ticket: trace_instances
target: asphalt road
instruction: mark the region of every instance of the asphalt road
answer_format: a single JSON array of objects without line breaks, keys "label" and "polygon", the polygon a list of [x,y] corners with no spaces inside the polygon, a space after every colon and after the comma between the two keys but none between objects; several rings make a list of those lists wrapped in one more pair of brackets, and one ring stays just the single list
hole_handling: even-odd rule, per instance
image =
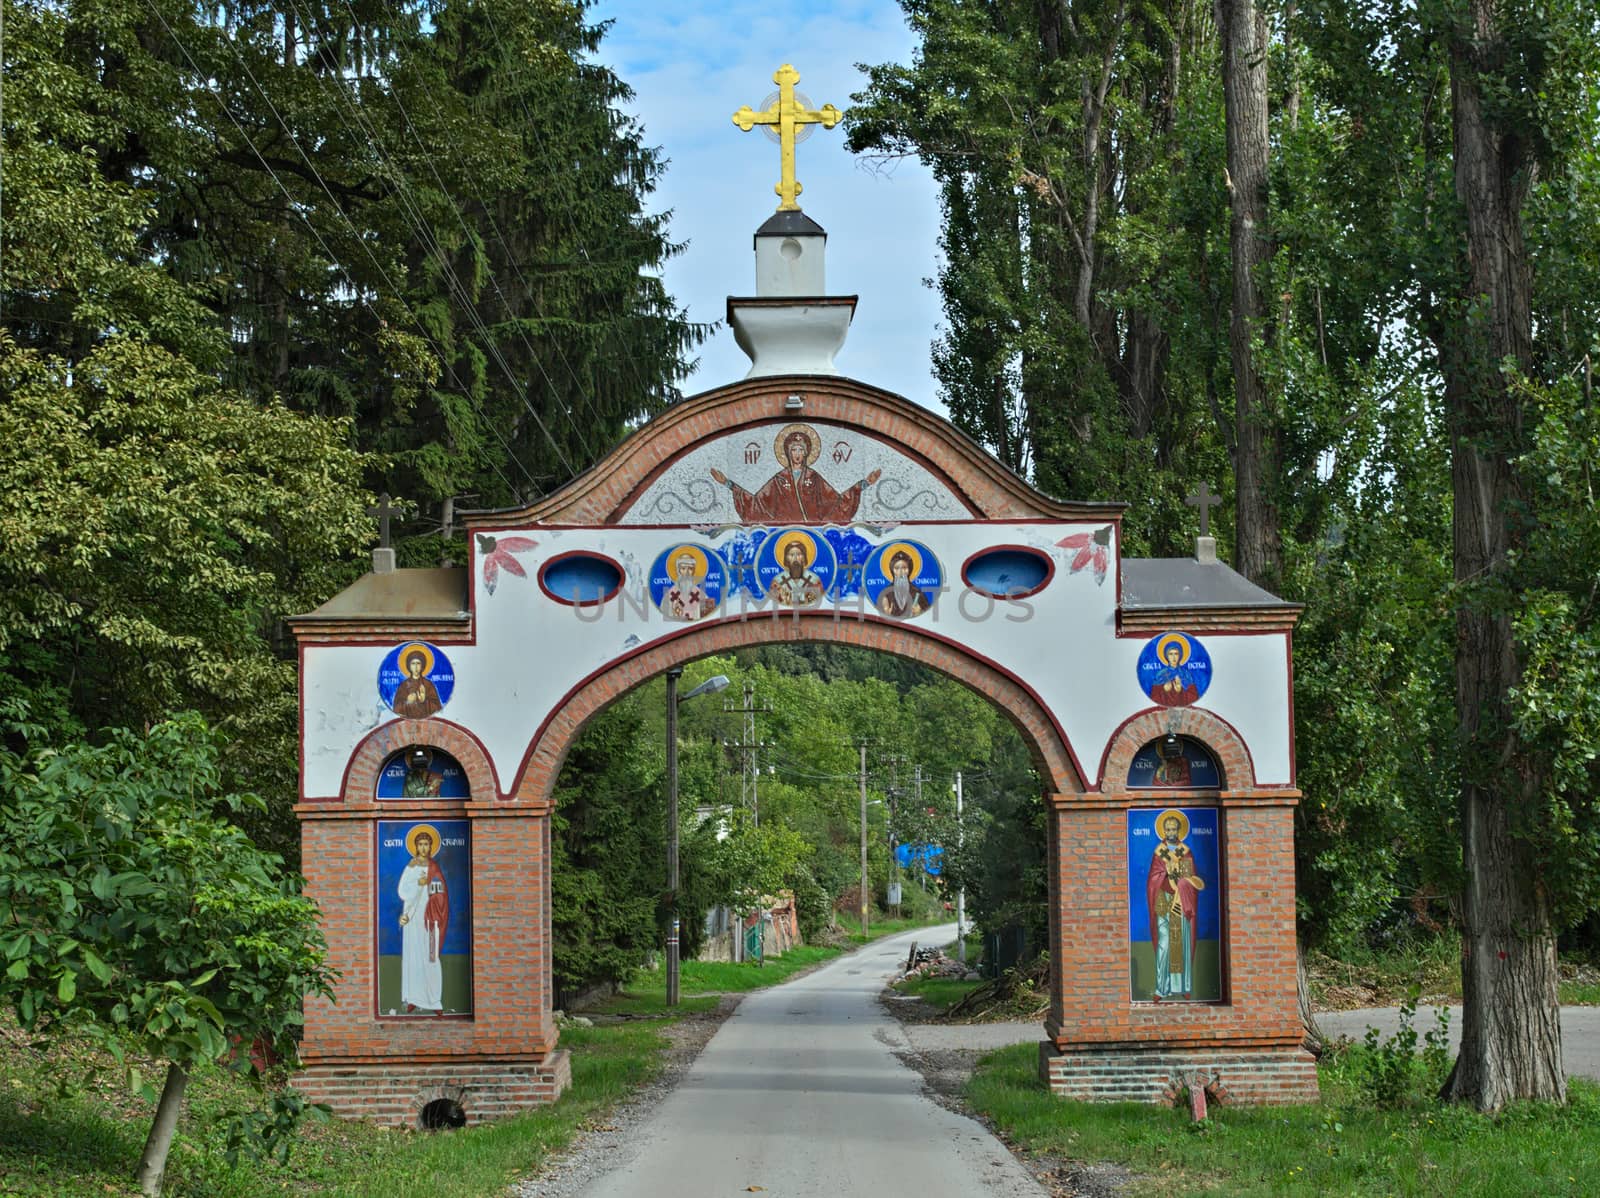
[{"label": "asphalt road", "polygon": [[886,938],[795,981],[748,995],[699,1055],[682,1082],[639,1129],[626,1157],[582,1192],[585,1198],[719,1198],[760,1191],[775,1198],[821,1195],[912,1195],[918,1198],[1039,1195],[1044,1192],[1005,1147],[976,1122],[942,1108],[924,1094],[920,1077],[896,1059],[889,1046],[906,1042],[876,999],[888,977],[905,958],[912,940],[943,944],[954,937],[953,925]]}]

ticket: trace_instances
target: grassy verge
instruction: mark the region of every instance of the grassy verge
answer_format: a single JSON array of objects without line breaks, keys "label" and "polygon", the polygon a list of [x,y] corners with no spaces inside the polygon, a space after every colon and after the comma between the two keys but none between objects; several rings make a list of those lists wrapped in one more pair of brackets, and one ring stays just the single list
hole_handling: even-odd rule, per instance
[{"label": "grassy verge", "polygon": [[[691,1011],[716,1005],[716,995],[746,992],[779,984],[793,976],[844,954],[852,946],[923,926],[931,926],[927,921],[886,919],[870,923],[870,937],[861,936],[858,922],[839,919],[844,945],[801,945],[779,956],[768,957],[764,963],[683,961],[680,972],[680,1006]],[[631,1016],[665,1012],[665,971],[641,971],[618,994],[602,999],[585,1009],[589,1014]]]},{"label": "grassy verge", "polygon": [[[334,1120],[312,1120],[301,1126],[287,1162],[245,1162],[231,1167],[226,1160],[222,1126],[228,1110],[259,1105],[259,1096],[223,1070],[204,1070],[195,1077],[168,1171],[167,1194],[179,1198],[263,1198],[268,1195],[315,1194],[339,1198],[422,1198],[500,1195],[514,1178],[525,1175],[658,1070],[666,1043],[658,1024],[633,1024],[565,1030],[561,1041],[572,1053],[573,1085],[557,1104],[492,1124],[443,1133],[416,1132]],[[60,1044],[43,1053],[8,1046],[0,1062],[0,1193],[57,1198],[137,1194],[131,1178],[152,1115],[149,1106],[126,1095],[109,1071],[88,1074],[96,1062]]]},{"label": "grassy verge", "polygon": [[923,927],[928,927],[954,922],[954,916],[941,912],[933,916],[894,918],[875,916],[869,920],[868,935],[863,935],[859,918],[846,914],[839,914],[837,918],[838,929],[851,941],[859,944]]},{"label": "grassy verge", "polygon": [[[1399,1005],[1413,987],[1419,990],[1423,1005],[1461,1002],[1460,940],[1443,935],[1403,942],[1381,952],[1360,949],[1346,950],[1338,960],[1313,951],[1308,958],[1308,972],[1313,1005],[1320,1010],[1340,1010]],[[1600,970],[1589,964],[1563,960],[1560,964],[1559,1001],[1564,1005],[1600,1004]]]},{"label": "grassy verge", "polygon": [[958,978],[938,977],[911,977],[893,984],[892,989],[906,996],[919,998],[930,1007],[943,1011],[952,1006],[983,983],[976,981],[964,981]]},{"label": "grassy verge", "polygon": [[1354,1048],[1321,1067],[1323,1103],[1305,1106],[1213,1108],[1213,1118],[1200,1125],[1189,1122],[1187,1111],[1139,1104],[1088,1104],[1062,1101],[1047,1092],[1036,1073],[1036,1046],[1029,1044],[1005,1049],[985,1057],[968,1086],[968,1100],[1021,1149],[1080,1161],[1121,1163],[1137,1175],[1128,1192],[1136,1196],[1212,1196],[1234,1198],[1316,1196],[1458,1195],[1572,1197],[1600,1193],[1600,1086],[1576,1078],[1570,1083],[1570,1105],[1519,1104],[1493,1119],[1414,1096],[1405,1108],[1378,1110],[1357,1082],[1368,1060],[1363,1048]]},{"label": "grassy verge", "polygon": [[[799,973],[840,955],[841,948],[808,945],[795,948],[778,957],[770,957],[763,963],[682,961],[680,973],[680,1004],[689,1010],[714,1007],[720,994],[746,992],[775,985]],[[665,970],[642,971],[617,994],[598,1001],[585,1010],[600,1014],[638,1015],[665,1011]]]}]

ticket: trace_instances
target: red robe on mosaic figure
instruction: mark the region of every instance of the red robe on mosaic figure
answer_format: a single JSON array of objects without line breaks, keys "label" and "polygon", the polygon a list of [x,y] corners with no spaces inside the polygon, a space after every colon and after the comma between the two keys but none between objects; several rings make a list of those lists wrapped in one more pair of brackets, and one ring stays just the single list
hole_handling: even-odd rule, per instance
[{"label": "red robe on mosaic figure", "polygon": [[428,896],[424,912],[424,925],[429,934],[430,960],[439,960],[449,921],[449,899],[445,875],[435,859],[429,858]]},{"label": "red robe on mosaic figure", "polygon": [[1168,880],[1173,881],[1175,888],[1175,899],[1185,921],[1191,957],[1194,948],[1199,892],[1193,881],[1194,871],[1193,856],[1186,845],[1169,846],[1163,841],[1153,853],[1146,884],[1151,944],[1155,945],[1158,939],[1159,897],[1167,891]]},{"label": "red robe on mosaic figure", "polygon": [[741,520],[748,523],[785,524],[847,524],[855,518],[866,480],[859,481],[841,493],[837,491],[816,471],[807,465],[796,470],[782,469],[756,492],[751,493],[734,484],[732,488],[733,502]]}]

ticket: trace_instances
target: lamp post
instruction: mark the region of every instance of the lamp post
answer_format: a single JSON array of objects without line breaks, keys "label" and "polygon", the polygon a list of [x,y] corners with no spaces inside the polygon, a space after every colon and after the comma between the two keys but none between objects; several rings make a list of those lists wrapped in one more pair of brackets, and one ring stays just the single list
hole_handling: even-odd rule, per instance
[{"label": "lamp post", "polygon": [[724,689],[730,684],[727,676],[719,675],[707,680],[680,698],[677,693],[677,683],[683,672],[681,667],[671,667],[666,672],[666,745],[668,785],[667,804],[667,882],[670,920],[666,946],[667,968],[667,1005],[678,1005],[680,981],[678,894],[679,882],[678,758],[677,747],[677,707],[679,702]]},{"label": "lamp post", "polygon": [[859,746],[860,757],[860,919],[863,939],[867,939],[869,914],[870,894],[868,871],[867,842],[866,753],[866,743],[863,739]]}]

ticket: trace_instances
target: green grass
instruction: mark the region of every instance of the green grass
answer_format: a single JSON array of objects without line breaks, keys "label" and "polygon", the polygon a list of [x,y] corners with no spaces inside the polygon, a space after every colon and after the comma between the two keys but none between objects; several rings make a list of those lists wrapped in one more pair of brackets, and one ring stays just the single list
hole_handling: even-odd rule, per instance
[{"label": "green grass", "polygon": [[894,983],[892,987],[898,993],[919,998],[928,1005],[943,1010],[953,1005],[983,983],[945,977],[913,977]]},{"label": "green grass", "polygon": [[1035,1045],[1006,1048],[984,1058],[969,1084],[968,1099],[1021,1149],[1083,1161],[1120,1163],[1138,1175],[1128,1194],[1145,1198],[1207,1195],[1222,1198],[1433,1196],[1576,1198],[1600,1194],[1600,1086],[1578,1078],[1570,1081],[1570,1105],[1519,1104],[1493,1119],[1421,1099],[1398,1111],[1376,1110],[1354,1083],[1362,1049],[1354,1049],[1321,1069],[1323,1103],[1305,1106],[1212,1108],[1212,1119],[1196,1126],[1184,1110],[1138,1104],[1089,1104],[1064,1101],[1050,1094],[1037,1077]]},{"label": "green grass", "polygon": [[1557,987],[1562,1005],[1600,1005],[1600,983],[1562,981]]},{"label": "green grass", "polygon": [[926,917],[912,917],[894,918],[874,916],[869,919],[868,928],[869,935],[863,937],[859,918],[842,913],[837,916],[838,929],[851,941],[859,944],[923,927],[930,927],[954,921],[954,917],[942,911]]},{"label": "green grass", "polygon": [[[719,995],[757,990],[788,980],[800,971],[838,956],[843,950],[806,944],[778,956],[767,956],[765,965],[751,961],[684,961],[678,975],[678,996],[686,999],[701,995]],[[628,1012],[666,1009],[667,983],[666,968],[638,972],[619,994],[594,1005],[599,1012]],[[715,1007],[715,998],[707,998],[706,1002]]]},{"label": "green grass", "polygon": [[[780,955],[766,958],[765,963],[684,961],[680,973],[680,1007],[691,1011],[715,1006],[719,994],[742,993],[779,984],[796,974],[842,955],[847,949],[839,946],[801,945]],[[665,971],[641,971],[615,995],[598,1000],[585,1009],[586,1014],[632,1016],[665,1013]],[[870,924],[871,941],[919,926],[929,926],[925,922],[885,920]],[[859,924],[840,918],[840,927],[849,943],[866,943],[859,933]]]},{"label": "green grass", "polygon": [[[225,1162],[218,1117],[231,1105],[253,1102],[254,1093],[223,1071],[203,1070],[194,1080],[168,1170],[166,1194],[175,1198],[263,1198],[268,1195],[314,1194],[340,1198],[468,1198],[503,1194],[508,1183],[533,1171],[548,1156],[658,1070],[665,1041],[656,1022],[564,1029],[561,1043],[572,1052],[573,1085],[557,1104],[498,1122],[450,1132],[425,1133],[333,1120],[314,1120],[302,1126],[287,1164],[245,1163],[234,1169]],[[7,1046],[0,1058],[0,1193],[55,1198],[97,1198],[138,1193],[131,1179],[149,1124],[150,1106],[127,1096],[108,1073],[83,1083],[87,1059],[56,1048],[48,1056]]]}]

